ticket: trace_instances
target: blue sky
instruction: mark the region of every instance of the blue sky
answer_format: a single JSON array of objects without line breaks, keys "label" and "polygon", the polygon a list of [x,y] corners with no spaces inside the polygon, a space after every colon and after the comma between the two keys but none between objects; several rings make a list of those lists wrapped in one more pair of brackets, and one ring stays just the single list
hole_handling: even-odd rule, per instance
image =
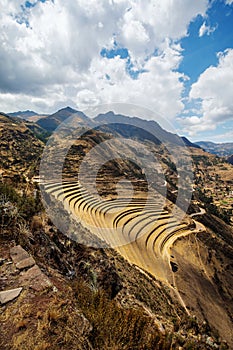
[{"label": "blue sky", "polygon": [[[191,85],[198,80],[199,76],[210,66],[218,66],[218,61],[217,52],[223,52],[229,48],[233,48],[233,6],[226,5],[224,1],[214,1],[207,12],[207,16],[205,21],[210,28],[213,28],[213,32],[208,35],[206,34],[200,37],[199,32],[200,28],[203,23],[203,18],[199,15],[190,25],[188,31],[189,35],[181,40],[181,45],[184,50],[183,55],[183,59],[178,70],[182,72],[190,78],[186,85],[186,87],[184,95],[187,96],[190,90]],[[231,136],[224,139],[223,135],[226,134],[226,130],[231,131],[233,130],[233,114],[231,119],[225,123],[219,124],[217,129],[213,132],[208,131],[202,134],[204,138],[214,139],[218,142],[233,141],[233,133],[232,131]],[[193,140],[199,140],[198,135]],[[232,99],[233,97],[233,90],[232,92]]]},{"label": "blue sky", "polygon": [[109,103],[129,103],[145,107],[153,111],[162,125],[165,120],[174,126],[178,133],[186,136],[193,140],[210,140],[218,142],[233,141],[233,0],[175,0],[150,0],[146,2],[142,0],[98,0],[65,2],[61,0],[37,0],[8,2],[0,0],[2,11],[0,15],[0,109],[5,112],[30,109],[43,113],[51,113],[67,105],[82,110],[89,107]]},{"label": "blue sky", "polygon": [[179,69],[190,77],[190,83],[194,82],[198,79],[199,75],[205,71],[210,65],[217,65],[218,61],[216,53],[223,51],[228,48],[233,47],[233,6],[226,6],[223,1],[215,1],[214,3],[207,12],[207,17],[206,21],[209,26],[215,30],[208,35],[199,36],[199,32],[200,28],[203,23],[203,19],[200,15],[190,25],[188,31],[189,35],[181,40],[181,44],[184,50],[184,57]]}]

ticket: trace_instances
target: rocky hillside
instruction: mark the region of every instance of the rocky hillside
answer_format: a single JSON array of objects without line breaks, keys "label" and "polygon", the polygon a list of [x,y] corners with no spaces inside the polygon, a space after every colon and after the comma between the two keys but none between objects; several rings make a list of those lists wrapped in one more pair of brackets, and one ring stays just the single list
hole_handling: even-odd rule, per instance
[{"label": "rocky hillside", "polygon": [[195,182],[193,186],[194,188],[194,196],[208,212],[221,218],[224,222],[233,224],[232,198],[233,176],[232,165],[226,162],[225,158],[220,158],[215,155],[207,153],[202,150],[192,149],[192,155],[194,167],[194,172]]},{"label": "rocky hillside", "polygon": [[[0,339],[0,345],[2,350],[23,349],[107,349],[111,348],[126,349],[202,349],[227,348],[213,332],[207,322],[199,321],[196,316],[187,315],[184,309],[174,297],[169,288],[155,278],[127,262],[112,249],[100,249],[88,248],[71,240],[59,232],[46,215],[42,213],[32,218],[30,227],[20,219],[11,221],[8,209],[9,218],[5,214],[4,218],[9,224],[1,227],[0,240],[0,266],[1,290],[0,294],[1,308],[0,320],[2,325]],[[79,230],[86,234],[85,229],[79,225]],[[12,201],[12,197],[7,198]]]},{"label": "rocky hillside", "polygon": [[[228,271],[232,260],[232,248],[229,238],[233,234],[231,226],[225,225],[221,219],[230,220],[230,215],[222,208],[219,188],[223,191],[226,199],[231,194],[227,192],[227,186],[232,183],[232,168],[220,158],[210,154],[197,147],[190,147],[189,151],[193,161],[193,167],[195,179],[193,186],[193,199],[190,206],[189,212],[196,222],[191,228],[187,238],[179,237],[171,248],[168,269],[169,288],[179,290],[178,299],[183,302],[189,314],[198,316],[198,319],[208,323],[215,332],[219,332],[221,338],[230,341],[232,335],[231,330],[232,321],[231,316],[231,293],[232,273]],[[112,199],[117,195],[116,186],[121,181],[126,178],[131,181],[138,197],[147,190],[141,171],[134,164],[129,162],[111,161],[107,163],[99,170],[97,179],[92,179],[91,170],[95,168],[96,156],[89,165],[86,172],[86,182],[89,187],[96,181],[99,194],[105,198]],[[87,153],[94,147],[111,139],[111,133],[115,136],[120,134],[126,137],[132,136],[139,140],[143,134],[140,127],[126,130],[121,128],[123,124],[118,123],[111,130],[111,125],[100,130],[92,130],[83,135],[81,139],[75,142],[68,152],[63,169],[65,179],[76,180],[80,164]],[[165,147],[156,139],[150,139],[144,130],[144,142],[158,157],[167,181],[168,199],[166,203],[168,209],[172,207],[172,202],[176,201],[178,175],[175,164]],[[65,187],[67,203],[71,205],[75,202],[78,208],[79,199],[86,211],[95,212],[95,200],[85,192],[80,190],[82,194],[79,198],[79,189],[73,184],[65,183]],[[122,249],[122,255],[147,271],[153,272],[154,277],[158,277],[161,272],[154,267],[149,266],[149,262],[143,265],[146,260],[147,251],[141,247],[141,257],[136,246],[133,256]],[[132,220],[135,227],[142,227],[135,217],[143,214],[133,204],[128,213],[122,211],[119,215],[119,220],[125,225]],[[107,153],[117,155],[121,145],[111,144]],[[123,189],[117,188],[118,192],[127,197],[128,187],[123,184]],[[60,196],[61,189],[55,183],[56,196]],[[176,145],[181,157],[183,146]],[[55,169],[56,159],[50,159]],[[150,164],[149,168],[156,170],[155,164]],[[192,284],[186,281],[195,281],[195,292]],[[133,155],[128,150],[127,156],[132,159]],[[198,224],[198,220],[204,220],[204,225]],[[219,288],[224,288],[225,292],[224,297]],[[222,254],[227,247],[229,254]],[[203,188],[209,191],[202,195]],[[227,275],[221,272],[227,268]],[[190,247],[193,253],[188,255]],[[212,221],[216,225],[209,225]],[[150,233],[148,237],[154,238]],[[218,176],[217,182],[214,175]],[[226,232],[223,236],[221,231]],[[49,185],[52,190],[52,184]],[[146,223],[144,218],[144,227]]]},{"label": "rocky hillside", "polygon": [[231,155],[231,156],[227,158],[227,161],[231,164],[233,165],[233,155]]},{"label": "rocky hillside", "polygon": [[[62,186],[50,184],[48,194],[51,214],[59,212],[59,232],[41,206],[39,187],[29,179],[35,174],[44,145],[35,135],[38,129],[28,129],[29,125],[1,113],[0,119],[2,176],[0,184],[0,277],[1,289],[0,294],[2,331],[0,335],[0,348],[4,350],[17,349],[94,349],[144,350],[155,349],[232,349],[232,285],[233,281],[232,268],[233,255],[232,238],[233,232],[229,213],[224,210],[226,199],[231,201],[232,167],[221,159],[189,144],[189,153],[193,160],[194,180],[192,201],[185,219],[180,228],[185,229],[184,236],[178,229],[176,233],[167,230],[166,224],[176,199],[179,179],[176,167],[171,156],[163,143],[173,143],[182,157],[183,146],[178,136],[166,132],[155,123],[137,120],[134,128],[124,129],[125,116],[118,116],[118,124],[97,130],[90,130],[74,143],[67,154],[63,168],[64,180],[74,181],[83,158],[94,147],[119,135],[143,142],[158,158],[161,168],[152,163],[148,166],[156,175],[155,186],[157,205],[163,195],[159,185],[164,186],[164,178],[160,176],[161,170],[165,177],[167,188],[167,200],[163,207],[158,227],[154,226],[148,237],[140,250],[141,260],[126,251],[125,255],[109,247],[98,248],[99,237],[79,221],[67,213],[68,205],[63,206],[63,196],[71,206],[77,204],[85,213],[92,212],[92,220],[99,214],[97,202],[88,194],[87,190],[64,183],[65,197]],[[97,186],[100,196],[108,201],[104,208],[106,212],[113,205],[111,201],[119,194],[123,194],[123,200],[127,199],[130,180],[137,198],[147,195],[148,187],[142,169],[127,159],[123,159],[117,158],[104,163],[97,173]],[[144,228],[157,214],[156,209],[152,203],[147,216],[141,212],[141,201],[135,202],[127,208],[119,204],[121,212],[115,221],[117,227],[120,221],[134,233]],[[152,239],[161,228],[161,260],[160,273],[154,268],[148,270],[145,247],[148,241],[154,255],[156,246]],[[95,183],[90,171],[96,166],[92,162],[86,172],[87,186]],[[109,148],[107,153],[117,154],[121,147],[116,143]],[[151,137],[145,125],[155,128],[160,133]],[[56,166],[56,158],[51,154],[50,164]],[[63,119],[61,115],[55,118],[55,124]],[[133,158],[134,152],[133,147],[127,156]],[[104,123],[105,115],[97,118]],[[137,214],[143,214],[143,224]],[[117,117],[110,112],[110,117]],[[82,238],[77,242],[77,236]],[[25,183],[25,176],[29,182]]]},{"label": "rocky hillside", "polygon": [[16,120],[4,114],[0,114],[0,142],[1,146],[0,151],[0,166],[1,176],[6,177],[11,177],[19,174],[27,176],[33,176],[40,156],[43,149],[43,144],[33,133],[26,125],[23,121]]}]

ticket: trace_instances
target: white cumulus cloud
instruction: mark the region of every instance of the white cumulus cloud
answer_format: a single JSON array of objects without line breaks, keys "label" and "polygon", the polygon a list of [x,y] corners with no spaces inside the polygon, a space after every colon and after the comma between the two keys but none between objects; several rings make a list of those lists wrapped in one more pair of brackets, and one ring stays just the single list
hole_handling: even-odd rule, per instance
[{"label": "white cumulus cloud", "polygon": [[[141,104],[162,114],[171,119],[183,109],[182,97],[184,76],[176,71],[182,59],[182,50],[178,41],[187,34],[189,24],[198,15],[204,16],[208,7],[208,0],[162,0],[151,0],[146,2],[141,0],[100,0],[48,1],[44,2],[34,1],[34,6],[26,9],[24,0],[7,1],[0,0],[0,109],[6,112],[21,109],[34,109],[39,112],[53,112],[58,107],[69,104],[81,109],[98,103],[121,102]],[[108,58],[100,56],[101,49],[113,49],[116,47],[128,49],[129,58],[112,57]]]},{"label": "white cumulus cloud", "polygon": [[217,27],[215,26],[216,27],[212,27],[207,25],[206,22],[203,22],[203,23],[200,28],[199,31],[199,37],[201,37],[205,35],[205,34],[209,35],[215,31]]},{"label": "white cumulus cloud", "polygon": [[208,68],[202,73],[197,82],[193,84],[190,93],[190,99],[201,101],[201,108],[202,116],[200,117],[193,116],[180,119],[180,121],[183,125],[185,129],[190,135],[194,135],[201,131],[212,130],[216,129],[219,124],[233,120],[233,49],[229,49],[218,54],[219,61],[217,66],[212,66]]}]

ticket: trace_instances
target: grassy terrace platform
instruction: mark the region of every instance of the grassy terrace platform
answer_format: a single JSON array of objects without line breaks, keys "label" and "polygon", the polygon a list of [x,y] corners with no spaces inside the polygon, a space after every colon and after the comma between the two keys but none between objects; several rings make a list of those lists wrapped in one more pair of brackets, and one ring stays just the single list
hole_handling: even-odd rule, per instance
[{"label": "grassy terrace platform", "polygon": [[195,233],[197,230],[190,229],[188,224],[177,219],[167,210],[163,209],[160,203],[160,199],[155,196],[147,199],[146,193],[140,197],[127,198],[127,191],[123,198],[102,200],[90,193],[77,181],[59,183],[50,183],[45,186],[46,192],[54,196],[57,200],[62,201],[66,209],[80,222],[94,234],[118,251],[121,255],[129,261],[157,277],[163,280],[167,280],[167,276],[170,272],[170,248],[176,239],[182,236]]}]

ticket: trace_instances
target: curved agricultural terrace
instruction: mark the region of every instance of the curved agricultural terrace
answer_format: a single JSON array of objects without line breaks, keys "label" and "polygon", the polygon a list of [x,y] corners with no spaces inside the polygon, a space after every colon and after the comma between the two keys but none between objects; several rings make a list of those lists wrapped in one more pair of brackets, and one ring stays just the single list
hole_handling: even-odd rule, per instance
[{"label": "curved agricultural terrace", "polygon": [[157,277],[166,281],[171,270],[170,263],[170,248],[176,239],[182,236],[197,232],[190,228],[190,222],[179,221],[170,213],[162,208],[160,201],[155,198],[147,199],[145,195],[140,197],[135,197],[130,200],[127,198],[103,200],[91,194],[77,181],[66,181],[62,183],[52,183],[44,185],[46,192],[63,202],[65,208],[69,210],[73,215],[79,221],[94,234],[118,251],[127,260]]}]

